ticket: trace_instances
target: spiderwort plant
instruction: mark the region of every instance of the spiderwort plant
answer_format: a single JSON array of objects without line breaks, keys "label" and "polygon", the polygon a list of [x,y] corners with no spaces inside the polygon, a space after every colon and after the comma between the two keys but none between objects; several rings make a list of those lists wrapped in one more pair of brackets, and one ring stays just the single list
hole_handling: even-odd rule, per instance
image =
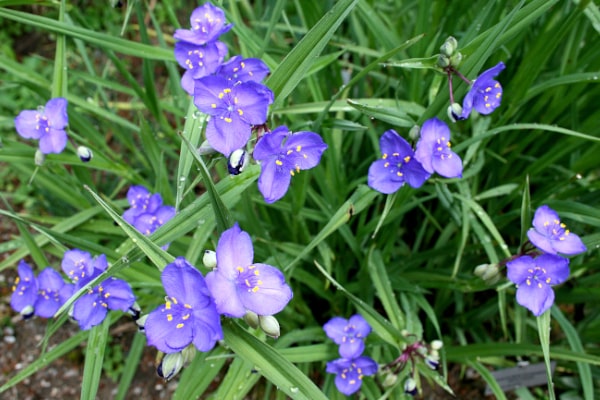
[{"label": "spiderwort plant", "polygon": [[461,177],[463,168],[461,158],[451,150],[450,136],[451,134],[447,125],[442,121],[436,118],[429,120],[425,121],[420,131],[420,136],[416,146],[415,157],[421,164],[426,171],[431,174],[435,172],[444,177],[449,178],[457,178]]},{"label": "spiderwort plant", "polygon": [[200,111],[210,116],[206,128],[206,139],[213,148],[227,157],[233,151],[244,147],[250,138],[252,126],[264,124],[267,119],[267,114],[269,106],[274,100],[273,94],[270,89],[259,83],[252,81],[248,81],[237,84],[222,76],[207,76],[195,81],[194,103]]},{"label": "spiderwort plant", "polygon": [[505,64],[502,61],[495,66],[485,71],[474,80],[469,91],[463,100],[461,118],[464,119],[468,118],[473,108],[482,115],[487,115],[493,112],[496,108],[500,106],[503,91],[500,83],[494,79],[501,71],[505,69]]},{"label": "spiderwort plant", "polygon": [[213,299],[202,274],[182,257],[178,257],[174,262],[167,265],[160,276],[167,295],[164,305],[160,306],[150,313],[145,320],[144,328],[148,340],[148,344],[165,353],[178,353],[192,343],[199,351],[208,351],[214,347],[215,343],[223,338],[219,315]]},{"label": "spiderwort plant", "polygon": [[575,255],[586,251],[587,249],[580,238],[569,230],[564,223],[561,222],[557,213],[546,205],[542,205],[535,211],[533,222],[533,228],[528,230],[527,235],[532,244],[542,251],[549,254],[555,254],[559,253],[567,255]]},{"label": "spiderwort plant", "polygon": [[27,139],[39,139],[39,149],[43,154],[56,153],[60,153],[65,149],[67,142],[67,134],[64,128],[68,125],[67,104],[67,100],[63,98],[53,98],[47,102],[45,106],[40,107],[36,110],[27,110],[21,111],[15,119],[15,127],[19,135]]},{"label": "spiderwort plant", "polygon": [[177,29],[173,35],[174,39],[198,45],[203,45],[207,43],[215,41],[220,35],[229,31],[234,26],[226,23],[224,11],[208,2],[193,11],[190,17],[190,21],[191,29]]},{"label": "spiderwort plant", "polygon": [[38,292],[38,283],[33,270],[30,265],[23,260],[20,260],[17,269],[18,275],[15,279],[12,289],[10,304],[13,310],[20,313],[24,319],[31,318],[34,314],[35,308],[34,308]]},{"label": "spiderwort plant", "polygon": [[527,308],[536,316],[540,316],[550,308],[554,302],[555,297],[552,286],[562,283],[569,277],[569,261],[562,257],[550,254],[543,254],[534,258],[528,255],[522,256],[506,263],[508,279],[517,285],[516,299],[520,305]]},{"label": "spiderwort plant", "polygon": [[145,235],[148,236],[155,232],[159,227],[163,225],[175,216],[176,212],[175,208],[171,206],[166,206],[162,205],[163,201],[159,193],[152,194],[144,186],[131,186],[127,194],[128,201],[131,207],[123,213],[123,219],[135,227],[139,231]]},{"label": "spiderwort plant", "polygon": [[285,126],[280,126],[271,132],[263,135],[258,141],[254,150],[254,158],[261,163],[261,171],[258,182],[258,188],[267,203],[272,203],[282,198],[288,190],[292,177],[301,171],[313,168],[319,163],[323,152],[328,148],[318,133],[305,131],[293,133]]},{"label": "spiderwort plant", "polygon": [[408,142],[393,130],[387,130],[380,139],[381,159],[377,160],[370,165],[368,176],[368,185],[372,188],[384,194],[390,194],[395,192],[406,183],[415,188],[421,187],[426,180],[430,177],[430,173],[425,170],[419,161],[415,159],[413,150]]},{"label": "spiderwort plant", "polygon": [[[74,302],[71,315],[78,323],[82,330],[86,330],[100,324],[106,317],[109,310],[119,310],[127,313],[134,305],[135,297],[129,284],[123,280],[111,277],[101,283],[88,289],[88,291]],[[106,270],[109,266],[104,254],[94,258],[89,253],[76,249],[65,252],[62,262],[62,269],[73,281],[75,285],[74,291],[77,291]]]},{"label": "spiderwort plant", "polygon": [[371,331],[371,327],[361,315],[357,314],[351,317],[347,320],[340,317],[335,317],[328,321],[323,327],[325,332],[329,338],[339,345],[339,353],[342,358],[349,359],[356,358],[362,354],[365,346],[364,341],[366,337]]},{"label": "spiderwort plant", "polygon": [[223,232],[218,242],[216,252],[217,264],[215,269],[206,275],[206,283],[215,301],[218,312],[227,316],[241,318],[249,311],[266,316],[278,313],[288,304],[292,297],[292,290],[286,282],[283,273],[274,266],[260,263],[253,263],[254,252],[252,242],[248,233],[242,231],[237,223],[233,227]]},{"label": "spiderwort plant", "polygon": [[335,381],[336,388],[344,395],[349,396],[358,391],[361,387],[364,376],[370,376],[375,374],[378,369],[377,363],[371,358],[364,356],[349,359],[343,358],[337,359],[327,363],[326,372],[329,373],[336,374]]}]

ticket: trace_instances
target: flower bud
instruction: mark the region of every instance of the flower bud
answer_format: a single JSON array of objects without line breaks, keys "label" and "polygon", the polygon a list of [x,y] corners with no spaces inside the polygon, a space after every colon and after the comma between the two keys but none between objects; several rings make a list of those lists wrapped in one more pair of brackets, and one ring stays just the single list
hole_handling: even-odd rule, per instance
[{"label": "flower bud", "polygon": [[248,155],[245,150],[239,149],[232,152],[229,157],[228,162],[228,170],[231,175],[237,175],[241,173],[248,164]]},{"label": "flower bud", "polygon": [[416,382],[412,377],[408,377],[404,383],[404,392],[413,396],[417,394],[417,391]]},{"label": "flower bud", "polygon": [[148,319],[148,314],[143,314],[145,315],[140,316],[135,322],[138,327],[138,331],[143,332],[145,332],[145,324],[147,317]]},{"label": "flower bud", "polygon": [[88,162],[93,158],[93,154],[91,150],[87,147],[83,146],[78,146],[77,150],[77,154],[83,163],[84,162]]},{"label": "flower bud", "polygon": [[450,58],[442,54],[441,53],[438,57],[437,65],[441,68],[446,68],[450,66],[451,64]]},{"label": "flower bud", "polygon": [[390,371],[391,372],[386,373],[382,383],[382,385],[384,388],[388,388],[394,386],[398,379],[398,376]]},{"label": "flower bud", "polygon": [[458,46],[458,42],[457,41],[453,36],[449,36],[440,48],[440,53],[448,57],[451,57],[454,53]]},{"label": "flower bud", "polygon": [[216,252],[211,250],[205,250],[204,253],[202,260],[205,267],[209,269],[213,269],[217,267],[217,265]]},{"label": "flower bud", "polygon": [[157,374],[162,378],[168,381],[174,377],[182,368],[184,364],[184,358],[181,352],[171,353],[164,355],[164,356],[157,368]]},{"label": "flower bud", "polygon": [[201,155],[208,155],[216,153],[216,150],[205,140],[200,146],[197,150],[200,156]]},{"label": "flower bud", "polygon": [[458,103],[453,103],[448,107],[447,112],[448,117],[452,122],[456,122],[460,120],[461,120],[465,119],[461,117],[462,111],[462,106]]},{"label": "flower bud", "polygon": [[140,317],[141,313],[141,309],[138,303],[136,302],[134,302],[134,303],[127,311],[132,317],[134,321],[137,321]]},{"label": "flower bud", "polygon": [[439,340],[433,340],[430,344],[431,349],[434,350],[438,350],[442,348],[443,346],[443,342]]},{"label": "flower bud", "polygon": [[409,134],[408,134],[410,139],[415,142],[420,138],[420,126],[416,125],[409,130]]},{"label": "flower bud", "polygon": [[458,52],[456,52],[456,53],[451,56],[453,57],[450,57],[450,64],[455,68],[457,68],[460,64],[462,60],[462,53]]},{"label": "flower bud", "polygon": [[499,268],[498,264],[481,264],[474,269],[474,274],[482,279],[486,284],[490,285],[494,285],[499,281],[500,277]]},{"label": "flower bud", "polygon": [[259,316],[259,323],[260,327],[266,335],[276,339],[280,336],[280,327],[278,322],[276,318],[272,316]]},{"label": "flower bud", "polygon": [[31,318],[34,314],[34,307],[31,305],[26,305],[20,312],[20,314],[24,320]]},{"label": "flower bud", "polygon": [[439,366],[439,354],[437,354],[437,356],[433,354],[431,354],[426,357],[425,358],[425,362],[427,366],[433,370],[437,370],[437,369]]},{"label": "flower bud", "polygon": [[246,311],[246,313],[243,318],[244,320],[251,328],[256,329],[258,328],[260,324],[259,317],[257,314],[251,311]]},{"label": "flower bud", "polygon": [[45,154],[43,153],[38,149],[35,153],[34,158],[35,165],[40,166],[42,166],[45,160]]},{"label": "flower bud", "polygon": [[181,353],[183,360],[183,364],[184,366],[190,363],[198,352],[194,345],[189,345],[181,351]]}]

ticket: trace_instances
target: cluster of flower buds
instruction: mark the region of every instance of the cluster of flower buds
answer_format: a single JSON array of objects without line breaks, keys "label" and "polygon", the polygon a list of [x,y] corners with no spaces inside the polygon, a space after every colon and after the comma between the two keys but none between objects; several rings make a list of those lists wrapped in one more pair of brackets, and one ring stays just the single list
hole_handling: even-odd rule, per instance
[{"label": "cluster of flower buds", "polygon": [[[408,375],[404,381],[404,392],[411,395],[416,395],[418,390],[416,377],[417,369],[415,365],[418,362],[424,362],[427,366],[433,370],[437,370],[440,363],[440,357],[439,350],[443,347],[443,343],[439,340],[434,340],[428,345],[419,339],[409,344],[404,344],[402,352],[398,358],[385,366],[383,372],[385,378],[383,383],[384,387],[389,387],[395,385],[397,381],[397,376],[399,372],[409,365]],[[403,330],[403,336],[408,339],[415,336]]]}]

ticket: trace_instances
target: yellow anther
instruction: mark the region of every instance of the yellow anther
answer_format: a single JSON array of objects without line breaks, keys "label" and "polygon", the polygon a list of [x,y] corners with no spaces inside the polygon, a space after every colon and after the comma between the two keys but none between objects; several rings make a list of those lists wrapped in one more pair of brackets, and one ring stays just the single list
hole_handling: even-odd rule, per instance
[{"label": "yellow anther", "polygon": [[232,119],[227,117],[224,118],[225,122],[230,123],[232,122]]},{"label": "yellow anther", "polygon": [[176,325],[176,328],[179,329],[183,327],[185,325],[182,323],[180,323]]},{"label": "yellow anther", "polygon": [[299,152],[300,152],[302,148],[301,145],[299,145],[296,147],[296,151]]},{"label": "yellow anther", "polygon": [[407,163],[411,160],[411,157],[410,156],[406,156],[404,159],[404,162]]},{"label": "yellow anther", "polygon": [[239,115],[242,116],[243,115],[243,111],[240,109],[237,110]]},{"label": "yellow anther", "polygon": [[275,161],[276,165],[281,166],[283,165],[283,162],[281,160],[277,160]]},{"label": "yellow anther", "polygon": [[230,93],[231,91],[231,89],[227,88],[223,90],[223,93]]},{"label": "yellow anther", "polygon": [[387,153],[383,153],[382,158],[383,159],[387,159],[388,155]]},{"label": "yellow anther", "polygon": [[244,268],[240,266],[239,266],[235,268],[237,269],[235,270],[237,270],[241,273],[245,272],[244,271]]},{"label": "yellow anther", "polygon": [[259,287],[258,286],[254,286],[256,287],[252,288],[252,292],[255,293],[258,291],[259,291]]},{"label": "yellow anther", "polygon": [[167,314],[167,319],[170,323],[173,319],[173,318],[172,314]]}]

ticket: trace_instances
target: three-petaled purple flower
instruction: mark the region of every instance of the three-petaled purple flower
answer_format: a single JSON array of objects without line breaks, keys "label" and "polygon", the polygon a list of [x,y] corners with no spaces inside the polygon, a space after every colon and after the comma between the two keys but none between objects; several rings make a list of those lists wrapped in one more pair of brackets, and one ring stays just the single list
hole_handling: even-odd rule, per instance
[{"label": "three-petaled purple flower", "polygon": [[380,149],[382,154],[382,158],[372,163],[369,169],[368,180],[368,185],[372,188],[384,194],[390,194],[395,192],[407,182],[412,188],[418,188],[431,176],[423,167],[420,162],[415,159],[413,150],[408,142],[393,130],[389,130],[384,133],[380,139]]},{"label": "three-petaled purple flower", "polygon": [[415,153],[415,157],[429,174],[436,172],[440,175],[449,178],[454,178],[461,177],[463,168],[461,158],[451,150],[450,135],[450,130],[444,122],[436,118],[434,118],[424,122],[420,132],[420,137],[417,143]]},{"label": "three-petaled purple flower", "polygon": [[227,47],[221,42],[217,41],[199,45],[182,41],[178,41],[175,45],[174,51],[175,57],[180,66],[186,69],[182,77],[181,82],[182,88],[190,95],[194,95],[195,80],[213,74],[221,64],[227,52]]},{"label": "three-petaled purple flower", "polygon": [[33,316],[35,310],[34,306],[37,299],[38,289],[37,279],[30,265],[23,260],[21,260],[18,265],[17,269],[18,275],[12,287],[12,292],[10,303],[11,307],[16,311],[22,314],[25,319]]},{"label": "three-petaled purple flower", "polygon": [[74,285],[65,282],[62,277],[57,271],[50,267],[47,267],[39,273],[37,278],[38,284],[38,296],[35,305],[35,315],[46,318],[53,317],[60,307],[70,298],[74,291]]},{"label": "three-petaled purple flower", "polygon": [[267,203],[272,203],[283,197],[289,188],[292,176],[301,171],[315,167],[320,161],[321,155],[328,148],[321,136],[313,132],[303,132],[291,133],[286,126],[281,126],[261,137],[254,150],[254,158],[261,163],[261,171],[258,182],[259,189]]},{"label": "three-petaled purple flower", "polygon": [[192,343],[199,351],[208,351],[214,347],[215,343],[223,337],[219,314],[203,277],[201,273],[187,262],[184,257],[179,257],[172,263],[167,265],[160,276],[167,295],[164,305],[157,308],[148,315],[144,327],[148,343],[164,353],[175,353],[181,351]]},{"label": "three-petaled purple flower", "polygon": [[587,251],[586,247],[578,236],[567,229],[565,224],[561,222],[557,213],[546,205],[542,205],[535,211],[533,222],[533,227],[527,233],[529,240],[539,249],[549,254],[555,254],[559,253],[569,255],[575,255]]},{"label": "three-petaled purple flower", "polygon": [[477,77],[469,91],[463,100],[461,119],[467,119],[473,108],[481,114],[487,115],[494,111],[501,103],[502,92],[502,87],[499,82],[492,79],[505,69],[505,64],[502,61],[495,66],[485,71]]},{"label": "three-petaled purple flower", "polygon": [[[128,283],[120,279],[110,277],[101,283],[91,288],[73,304],[72,317],[78,322],[81,329],[86,330],[101,323],[107,315],[108,310],[118,310],[126,312],[135,304],[135,297]],[[93,259],[89,253],[76,249],[65,252],[61,265],[63,270],[75,283],[75,291],[80,289],[107,269],[108,265],[105,254],[103,254]]]},{"label": "three-petaled purple flower", "polygon": [[293,296],[291,289],[285,281],[285,277],[281,271],[270,265],[258,263],[253,263],[253,246],[249,234],[241,230],[237,223],[233,227],[223,232],[218,242],[216,251],[217,267],[206,275],[206,283],[215,301],[218,313],[233,317],[243,317],[247,310],[263,316],[273,315],[279,312],[286,306]]},{"label": "three-petaled purple flower", "polygon": [[517,285],[517,289],[516,298],[518,303],[531,311],[536,316],[540,316],[552,306],[555,296],[552,287],[565,281],[569,275],[569,261],[562,257],[550,254],[543,254],[534,258],[527,255],[519,257],[507,263],[507,275],[510,280]]},{"label": "three-petaled purple flower", "polygon": [[274,98],[272,91],[262,84],[252,81],[248,81],[237,84],[222,76],[207,76],[195,81],[194,103],[200,111],[211,116],[206,127],[206,137],[209,143],[214,149],[228,157],[230,153],[245,146],[251,135],[251,125],[260,125],[266,122],[268,109]]},{"label": "three-petaled purple flower", "polygon": [[342,358],[351,359],[359,357],[364,350],[364,341],[366,337],[371,331],[371,327],[361,315],[357,314],[351,317],[347,320],[340,317],[334,317],[325,324],[323,328],[329,338],[339,345],[339,353]]},{"label": "three-petaled purple flower", "polygon": [[169,206],[162,206],[163,199],[159,193],[153,194],[142,186],[131,186],[127,194],[128,201],[131,207],[123,213],[123,219],[133,226],[139,231],[147,236],[155,232],[161,226],[171,219],[176,213],[175,207]]},{"label": "three-petaled purple flower", "polygon": [[378,371],[378,365],[374,360],[368,357],[363,356],[351,359],[341,358],[327,363],[326,372],[336,374],[335,380],[335,384],[338,390],[345,395],[349,396],[359,390],[362,384],[363,377],[373,375]]},{"label": "three-petaled purple flower", "polygon": [[260,83],[270,72],[268,67],[262,60],[255,58],[244,58],[240,56],[234,56],[220,66],[215,74],[224,77],[234,84],[242,82],[252,81]]},{"label": "three-petaled purple flower", "polygon": [[21,111],[15,119],[15,127],[19,135],[27,139],[39,139],[39,148],[42,154],[57,153],[61,153],[67,145],[67,136],[65,128],[68,124],[67,105],[67,100],[63,98],[53,98],[46,103],[45,107],[41,107],[36,110],[27,110]]},{"label": "three-petaled purple flower", "polygon": [[232,28],[232,24],[226,24],[224,11],[221,9],[209,3],[205,3],[204,5],[197,8],[191,14],[190,19],[191,29],[177,29],[173,37],[178,40],[198,45],[202,45],[216,40],[222,34],[228,31]]},{"label": "three-petaled purple flower", "polygon": [[65,283],[60,274],[50,267],[43,269],[36,278],[30,265],[23,260],[18,263],[18,275],[12,288],[13,292],[11,299],[11,307],[16,311],[21,313],[25,319],[35,315],[45,318],[51,318],[73,293],[73,285]]}]

